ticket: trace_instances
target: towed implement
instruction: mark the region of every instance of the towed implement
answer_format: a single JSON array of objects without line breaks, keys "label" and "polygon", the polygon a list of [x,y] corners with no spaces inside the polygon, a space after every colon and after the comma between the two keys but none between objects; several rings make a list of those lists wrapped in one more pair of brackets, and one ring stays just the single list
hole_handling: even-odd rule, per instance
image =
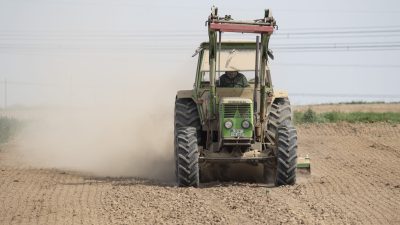
[{"label": "towed implement", "polygon": [[[199,56],[194,86],[193,90],[181,90],[176,94],[175,109],[174,131],[176,175],[178,186],[192,186],[197,187],[201,181],[205,181],[210,178],[210,174],[218,174],[222,180],[227,169],[236,164],[243,164],[262,167],[263,180],[267,182],[272,175],[272,180],[275,185],[290,185],[296,183],[296,173],[298,169],[309,171],[310,163],[308,158],[297,158],[297,133],[292,121],[292,112],[287,92],[273,89],[268,62],[268,58],[273,58],[272,52],[268,47],[269,40],[276,27],[276,21],[272,16],[270,10],[265,10],[264,18],[251,21],[243,21],[233,20],[230,16],[218,17],[218,8],[214,7],[207,21],[209,41],[201,43],[195,54]],[[221,35],[226,32],[241,33],[251,33],[256,35],[255,41],[223,41]],[[230,77],[233,83],[237,76],[241,76],[241,85],[226,86],[223,79],[228,74],[234,74]]]}]

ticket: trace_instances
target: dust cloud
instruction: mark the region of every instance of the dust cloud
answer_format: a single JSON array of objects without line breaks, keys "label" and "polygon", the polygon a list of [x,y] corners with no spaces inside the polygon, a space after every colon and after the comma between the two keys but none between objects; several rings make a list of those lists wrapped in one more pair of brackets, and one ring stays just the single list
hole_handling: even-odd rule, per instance
[{"label": "dust cloud", "polygon": [[[59,94],[57,103],[38,112],[32,113],[32,118],[16,138],[16,150],[21,156],[23,163],[33,167],[62,169],[82,172],[98,176],[131,176],[170,181],[174,178],[173,145],[173,114],[175,94],[178,89],[190,88],[194,77],[189,75],[182,79],[181,74],[187,74],[194,71],[183,73],[176,69],[167,73],[156,72],[153,67],[153,71],[136,71],[131,77],[125,74],[111,80],[112,76],[98,76],[81,74],[74,78],[75,85],[66,86],[64,96]],[[91,81],[90,86],[80,84],[84,81]],[[55,95],[54,91],[46,94]]]}]

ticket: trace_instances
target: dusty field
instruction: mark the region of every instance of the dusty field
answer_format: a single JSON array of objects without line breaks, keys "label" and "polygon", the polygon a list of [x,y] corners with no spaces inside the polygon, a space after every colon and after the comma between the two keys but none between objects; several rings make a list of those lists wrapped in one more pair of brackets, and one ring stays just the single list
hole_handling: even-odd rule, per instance
[{"label": "dusty field", "polygon": [[309,154],[312,159],[312,177],[301,177],[296,185],[286,187],[270,188],[260,184],[235,183],[207,184],[198,189],[188,188],[177,188],[173,184],[134,178],[96,178],[76,173],[58,170],[31,168],[13,163],[12,147],[2,146],[0,153],[0,224],[400,224],[400,127],[387,124],[368,124],[364,125],[344,124],[333,124],[329,125],[307,125],[298,128],[300,154]]},{"label": "dusty field", "polygon": [[304,106],[294,106],[295,110],[300,111],[305,111],[309,108],[310,108],[316,112],[319,113],[335,111],[346,112],[356,112],[354,111],[361,112],[400,112],[400,103],[389,103],[385,104],[327,104]]}]

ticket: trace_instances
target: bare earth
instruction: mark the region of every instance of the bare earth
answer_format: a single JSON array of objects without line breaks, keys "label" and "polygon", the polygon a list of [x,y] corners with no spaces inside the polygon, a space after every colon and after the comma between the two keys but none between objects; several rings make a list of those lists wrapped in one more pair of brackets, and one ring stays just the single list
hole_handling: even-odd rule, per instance
[{"label": "bare earth", "polygon": [[303,125],[298,127],[299,151],[300,155],[309,154],[312,160],[312,175],[308,177],[300,177],[296,185],[276,188],[268,187],[262,184],[236,183],[215,183],[205,184],[200,188],[178,188],[173,184],[135,178],[98,178],[86,176],[82,174],[52,169],[37,169],[12,164],[11,149],[4,145],[0,150],[0,224],[400,224],[400,126],[382,123],[374,124],[341,124]]}]

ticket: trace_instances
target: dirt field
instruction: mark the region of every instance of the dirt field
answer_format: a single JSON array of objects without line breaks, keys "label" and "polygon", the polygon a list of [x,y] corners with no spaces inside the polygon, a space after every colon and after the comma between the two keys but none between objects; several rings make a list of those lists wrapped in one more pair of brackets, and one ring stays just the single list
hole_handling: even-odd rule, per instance
[{"label": "dirt field", "polygon": [[177,188],[173,184],[135,178],[96,178],[77,173],[52,169],[31,168],[14,163],[15,157],[12,153],[12,146],[2,146],[0,152],[0,224],[400,224],[400,125],[380,124],[344,124],[304,125],[298,127],[300,155],[309,154],[312,160],[312,175],[308,177],[300,177],[296,185],[292,186],[273,188],[260,184],[236,183],[215,183],[205,184],[200,188]]}]

